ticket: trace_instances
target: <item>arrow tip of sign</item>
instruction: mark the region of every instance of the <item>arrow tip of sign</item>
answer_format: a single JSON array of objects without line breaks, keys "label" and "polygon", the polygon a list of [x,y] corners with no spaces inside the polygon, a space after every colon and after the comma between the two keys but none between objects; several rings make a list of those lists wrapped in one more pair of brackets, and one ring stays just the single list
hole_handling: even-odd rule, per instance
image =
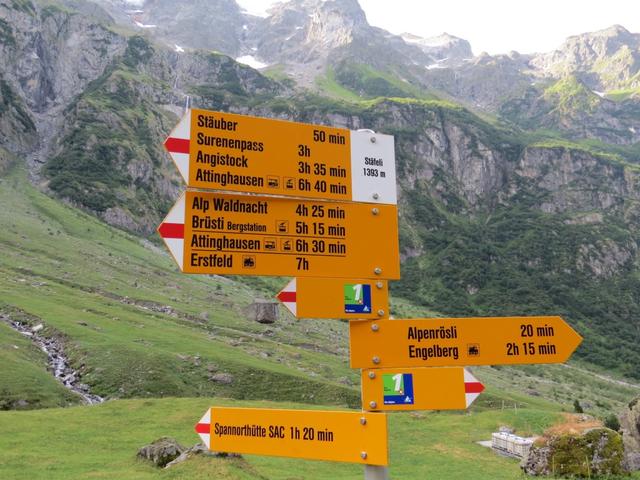
[{"label": "arrow tip of sign", "polygon": [[211,410],[209,409],[195,426],[194,428],[195,432],[199,435],[209,450],[210,448],[210,442],[211,420]]},{"label": "arrow tip of sign", "polygon": [[162,222],[156,230],[163,239],[176,238],[184,239],[184,224],[179,224],[166,222]]},{"label": "arrow tip of sign", "polygon": [[476,399],[485,389],[485,386],[474,377],[469,371],[465,369],[464,372],[464,385],[466,402],[466,406],[469,407]]},{"label": "arrow tip of sign", "polygon": [[296,289],[296,280],[294,277],[276,296],[276,298],[295,316],[297,316]]},{"label": "arrow tip of sign", "polygon": [[567,354],[563,361],[567,361],[568,359],[579,346],[580,346],[584,339],[568,322],[558,315],[557,317],[551,317],[557,319],[559,330],[567,332],[564,336],[564,341],[562,346],[566,349]]}]

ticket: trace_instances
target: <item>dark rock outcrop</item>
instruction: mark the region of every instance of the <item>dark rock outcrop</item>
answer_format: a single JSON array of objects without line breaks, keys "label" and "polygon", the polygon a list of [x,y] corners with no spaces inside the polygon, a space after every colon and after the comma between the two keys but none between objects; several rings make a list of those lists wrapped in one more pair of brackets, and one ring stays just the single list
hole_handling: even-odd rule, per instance
[{"label": "dark rock outcrop", "polygon": [[587,477],[602,475],[617,475],[625,472],[622,439],[618,433],[611,430],[602,428],[588,431],[582,435],[563,435],[551,437],[542,443],[532,445],[527,457],[521,462],[521,467],[525,473],[534,476]]},{"label": "dark rock outcrop", "polygon": [[185,451],[185,448],[178,443],[175,439],[168,437],[163,437],[156,440],[150,444],[143,447],[138,451],[137,456],[138,458],[149,461],[158,467],[164,467],[177,458]]},{"label": "dark rock outcrop", "polygon": [[625,454],[625,465],[628,470],[633,471],[640,470],[640,397],[629,403],[628,409],[624,411],[620,417],[621,432],[623,433],[623,439]]},{"label": "dark rock outcrop", "polygon": [[275,323],[278,319],[279,306],[279,302],[257,301],[245,307],[244,312],[247,316],[258,323],[269,324]]}]

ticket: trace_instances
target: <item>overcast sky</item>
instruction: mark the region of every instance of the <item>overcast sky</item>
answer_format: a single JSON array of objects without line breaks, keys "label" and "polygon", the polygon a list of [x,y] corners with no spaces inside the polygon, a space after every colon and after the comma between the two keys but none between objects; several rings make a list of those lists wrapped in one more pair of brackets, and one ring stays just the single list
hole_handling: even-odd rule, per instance
[{"label": "overcast sky", "polygon": [[[559,47],[568,36],[603,29],[615,24],[620,24],[632,32],[640,32],[640,0],[538,0],[534,1],[514,0],[359,0],[370,24],[383,28],[393,33],[410,32],[424,37],[435,36],[444,32],[469,40],[475,55],[485,51],[491,54],[504,53],[514,50],[523,53],[546,52]],[[263,13],[275,0],[237,0],[239,4],[252,13]]]}]

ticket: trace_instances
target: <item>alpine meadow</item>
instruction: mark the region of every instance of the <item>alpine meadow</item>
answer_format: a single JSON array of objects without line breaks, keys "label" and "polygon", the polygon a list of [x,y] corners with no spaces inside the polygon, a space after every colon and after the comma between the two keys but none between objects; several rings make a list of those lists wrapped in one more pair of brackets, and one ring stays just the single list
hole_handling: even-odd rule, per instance
[{"label": "alpine meadow", "polygon": [[[251,15],[234,0],[0,0],[0,479],[362,479],[379,479],[522,479],[526,477],[640,479],[640,165],[640,36],[619,25],[570,37],[551,53],[474,54],[468,41],[446,33],[430,39],[371,26],[358,0],[291,0],[273,4],[264,16]],[[345,448],[355,448],[354,460],[328,461],[349,422],[311,428],[313,418],[328,418],[338,410],[356,419]],[[263,432],[251,415],[258,408],[304,415],[301,429],[273,421]],[[563,361],[538,361],[561,350],[558,316],[581,345]],[[422,385],[421,374],[440,374],[431,357],[440,357],[458,393],[437,384]],[[384,417],[384,464],[374,464],[374,419]],[[273,457],[251,449],[263,436],[286,442]],[[408,406],[421,391],[430,402],[454,402],[455,408],[414,409]],[[249,175],[260,161],[292,167],[291,173]],[[496,342],[513,360],[495,364],[480,357]],[[215,428],[216,415],[238,413],[247,426]],[[500,433],[524,441],[525,453],[495,445]],[[332,318],[296,318],[297,311],[331,311],[336,304],[343,314]],[[510,333],[495,317],[516,317],[517,340],[502,342]],[[481,341],[464,337],[465,318],[474,317]],[[290,247],[298,252],[297,273],[286,276]],[[190,181],[184,157],[203,166]],[[364,395],[375,377],[382,401]],[[405,325],[394,342],[388,322]],[[236,437],[239,450],[214,448]],[[223,271],[233,262],[240,275]],[[190,270],[182,262],[199,257]],[[244,125],[258,125],[248,137]]]}]

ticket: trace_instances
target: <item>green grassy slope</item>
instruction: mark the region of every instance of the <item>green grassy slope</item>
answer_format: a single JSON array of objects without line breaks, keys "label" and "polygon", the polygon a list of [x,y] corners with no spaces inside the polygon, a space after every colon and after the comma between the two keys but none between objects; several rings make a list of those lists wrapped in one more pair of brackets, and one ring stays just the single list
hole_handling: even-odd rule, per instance
[{"label": "green grassy slope", "polygon": [[[274,325],[260,325],[243,317],[242,309],[260,290],[265,297],[286,279],[270,279],[240,283],[225,278],[182,275],[161,248],[103,224],[92,217],[41,194],[29,184],[19,166],[0,180],[0,249],[0,313],[15,320],[45,323],[44,335],[62,339],[74,365],[96,394],[111,397],[148,397],[135,400],[115,400],[99,406],[0,413],[1,479],[114,478],[327,479],[362,479],[361,466],[252,456],[239,459],[200,458],[163,472],[135,460],[136,449],[163,435],[175,436],[187,446],[197,442],[192,426],[209,404],[283,406],[241,399],[260,399],[346,406],[359,406],[357,372],[348,369],[346,323],[333,321],[296,321],[286,315]],[[469,413],[416,412],[390,415],[391,475],[395,478],[467,478],[471,470],[478,479],[520,479],[518,462],[496,456],[473,442],[486,438],[501,424],[513,425],[522,434],[539,433],[577,398],[597,416],[618,410],[640,390],[598,379],[574,365],[570,369],[561,366],[489,367],[473,370],[488,387]],[[54,407],[79,401],[63,388],[46,372],[44,355],[25,338],[0,321],[0,408]],[[437,315],[405,300],[395,300],[391,310],[398,316]],[[232,374],[234,381],[228,386],[211,380],[216,373]]]},{"label": "green grassy slope", "polygon": [[[173,436],[187,447],[199,441],[192,427],[209,405],[253,406],[275,408],[300,408],[300,405],[213,399],[167,399],[111,401],[99,406],[22,412],[0,412],[0,447],[3,452],[3,460],[0,464],[0,477],[18,480],[46,478],[51,480],[72,478],[173,479],[311,479],[362,479],[362,467],[356,465],[256,456],[246,456],[240,459],[197,458],[166,470],[159,470],[135,459],[137,449],[161,436]],[[401,479],[431,478],[465,479],[473,472],[473,479],[502,480],[520,478],[518,462],[498,456],[474,442],[487,439],[499,425],[512,425],[524,434],[539,433],[559,418],[551,405],[538,400],[529,408],[516,411],[509,409],[479,409],[463,414],[414,412],[389,416],[390,473],[392,478]]]},{"label": "green grassy slope", "polygon": [[[347,341],[333,341],[346,338],[346,325],[339,322],[298,322],[288,316],[270,327],[246,319],[241,309],[254,299],[250,288],[227,279],[181,275],[164,250],[102,224],[93,218],[42,195],[29,185],[20,169],[15,169],[0,185],[0,244],[3,254],[0,260],[0,311],[12,317],[21,316],[32,322],[44,322],[44,335],[63,338],[72,362],[96,394],[109,397],[184,395],[189,396],[218,394],[242,398],[269,398],[350,405],[356,403],[355,377],[344,361]],[[9,347],[1,353],[14,365],[24,365],[25,348],[14,349],[25,343],[19,334],[2,327],[0,341]],[[23,399],[52,406],[68,401],[68,395],[61,395],[55,383],[38,381],[50,400],[40,402],[33,398]],[[23,386],[17,381],[3,383],[2,398],[13,403],[26,395]],[[234,377],[233,384],[227,385],[209,379],[217,373],[228,373]],[[34,359],[43,371],[43,358]],[[28,373],[26,365],[15,377]]]}]

